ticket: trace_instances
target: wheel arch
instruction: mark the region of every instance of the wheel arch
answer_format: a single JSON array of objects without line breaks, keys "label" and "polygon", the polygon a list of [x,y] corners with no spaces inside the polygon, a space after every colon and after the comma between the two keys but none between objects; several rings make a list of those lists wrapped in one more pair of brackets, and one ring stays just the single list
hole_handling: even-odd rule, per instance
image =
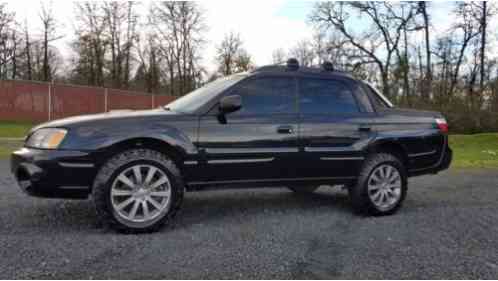
[{"label": "wheel arch", "polygon": [[119,153],[130,149],[139,148],[145,148],[154,150],[160,152],[169,156],[177,166],[177,167],[181,167],[186,156],[185,150],[166,141],[165,140],[153,137],[135,137],[119,141],[118,141],[104,148],[100,149],[102,156],[99,162],[99,166],[103,165],[107,159]]},{"label": "wheel arch", "polygon": [[380,153],[382,152],[391,154],[398,158],[402,162],[406,169],[408,169],[409,163],[409,159],[408,154],[406,149],[403,145],[398,142],[394,140],[385,139],[383,140],[379,140],[372,143],[366,150],[367,154]]}]

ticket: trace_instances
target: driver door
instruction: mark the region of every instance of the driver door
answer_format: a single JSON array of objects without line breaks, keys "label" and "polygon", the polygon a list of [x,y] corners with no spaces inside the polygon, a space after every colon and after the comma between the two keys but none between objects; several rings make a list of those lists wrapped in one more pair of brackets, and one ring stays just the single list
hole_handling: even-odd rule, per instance
[{"label": "driver door", "polygon": [[240,82],[225,93],[221,95],[220,99],[226,96],[239,95],[242,101],[242,108],[237,111],[226,114],[220,119],[218,105],[200,119],[199,138],[198,146],[204,157],[201,179],[208,182],[237,182],[268,181],[293,177],[293,169],[291,165],[298,153],[297,100],[297,85],[294,76],[287,75],[285,76],[259,77],[251,77]]}]

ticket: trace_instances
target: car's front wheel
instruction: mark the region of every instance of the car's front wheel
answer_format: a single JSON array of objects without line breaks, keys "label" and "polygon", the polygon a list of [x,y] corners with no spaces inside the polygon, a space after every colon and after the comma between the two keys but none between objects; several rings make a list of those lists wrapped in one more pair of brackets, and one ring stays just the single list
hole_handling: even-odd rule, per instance
[{"label": "car's front wheel", "polygon": [[370,155],[365,162],[361,171],[356,185],[349,187],[349,194],[354,210],[360,213],[375,215],[388,215],[397,211],[401,206],[405,198],[407,190],[407,176],[405,168],[401,161],[393,155],[384,153]]},{"label": "car's front wheel", "polygon": [[95,180],[92,193],[97,212],[104,223],[120,231],[135,232],[148,232],[156,230],[173,218],[179,208],[183,198],[184,186],[179,171],[172,160],[162,153],[147,149],[133,149],[121,153],[113,157],[100,169]]}]

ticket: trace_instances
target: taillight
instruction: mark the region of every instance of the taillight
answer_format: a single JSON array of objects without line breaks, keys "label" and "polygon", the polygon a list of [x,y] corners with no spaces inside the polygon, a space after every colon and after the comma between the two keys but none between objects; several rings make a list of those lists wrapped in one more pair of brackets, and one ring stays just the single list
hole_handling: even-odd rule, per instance
[{"label": "taillight", "polygon": [[441,132],[446,133],[448,132],[448,125],[446,119],[442,118],[436,118],[435,120],[437,125]]}]

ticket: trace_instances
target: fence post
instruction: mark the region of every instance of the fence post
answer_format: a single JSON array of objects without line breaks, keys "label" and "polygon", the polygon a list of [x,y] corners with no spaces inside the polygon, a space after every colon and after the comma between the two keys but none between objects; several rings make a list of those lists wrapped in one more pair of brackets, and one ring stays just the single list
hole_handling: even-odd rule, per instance
[{"label": "fence post", "polygon": [[48,121],[52,120],[51,119],[52,103],[52,84],[50,81],[48,84]]},{"label": "fence post", "polygon": [[152,104],[152,108],[150,109],[154,109],[155,107],[155,95],[153,94],[151,94]]},{"label": "fence post", "polygon": [[108,112],[108,88],[105,88],[104,97],[104,112]]}]

